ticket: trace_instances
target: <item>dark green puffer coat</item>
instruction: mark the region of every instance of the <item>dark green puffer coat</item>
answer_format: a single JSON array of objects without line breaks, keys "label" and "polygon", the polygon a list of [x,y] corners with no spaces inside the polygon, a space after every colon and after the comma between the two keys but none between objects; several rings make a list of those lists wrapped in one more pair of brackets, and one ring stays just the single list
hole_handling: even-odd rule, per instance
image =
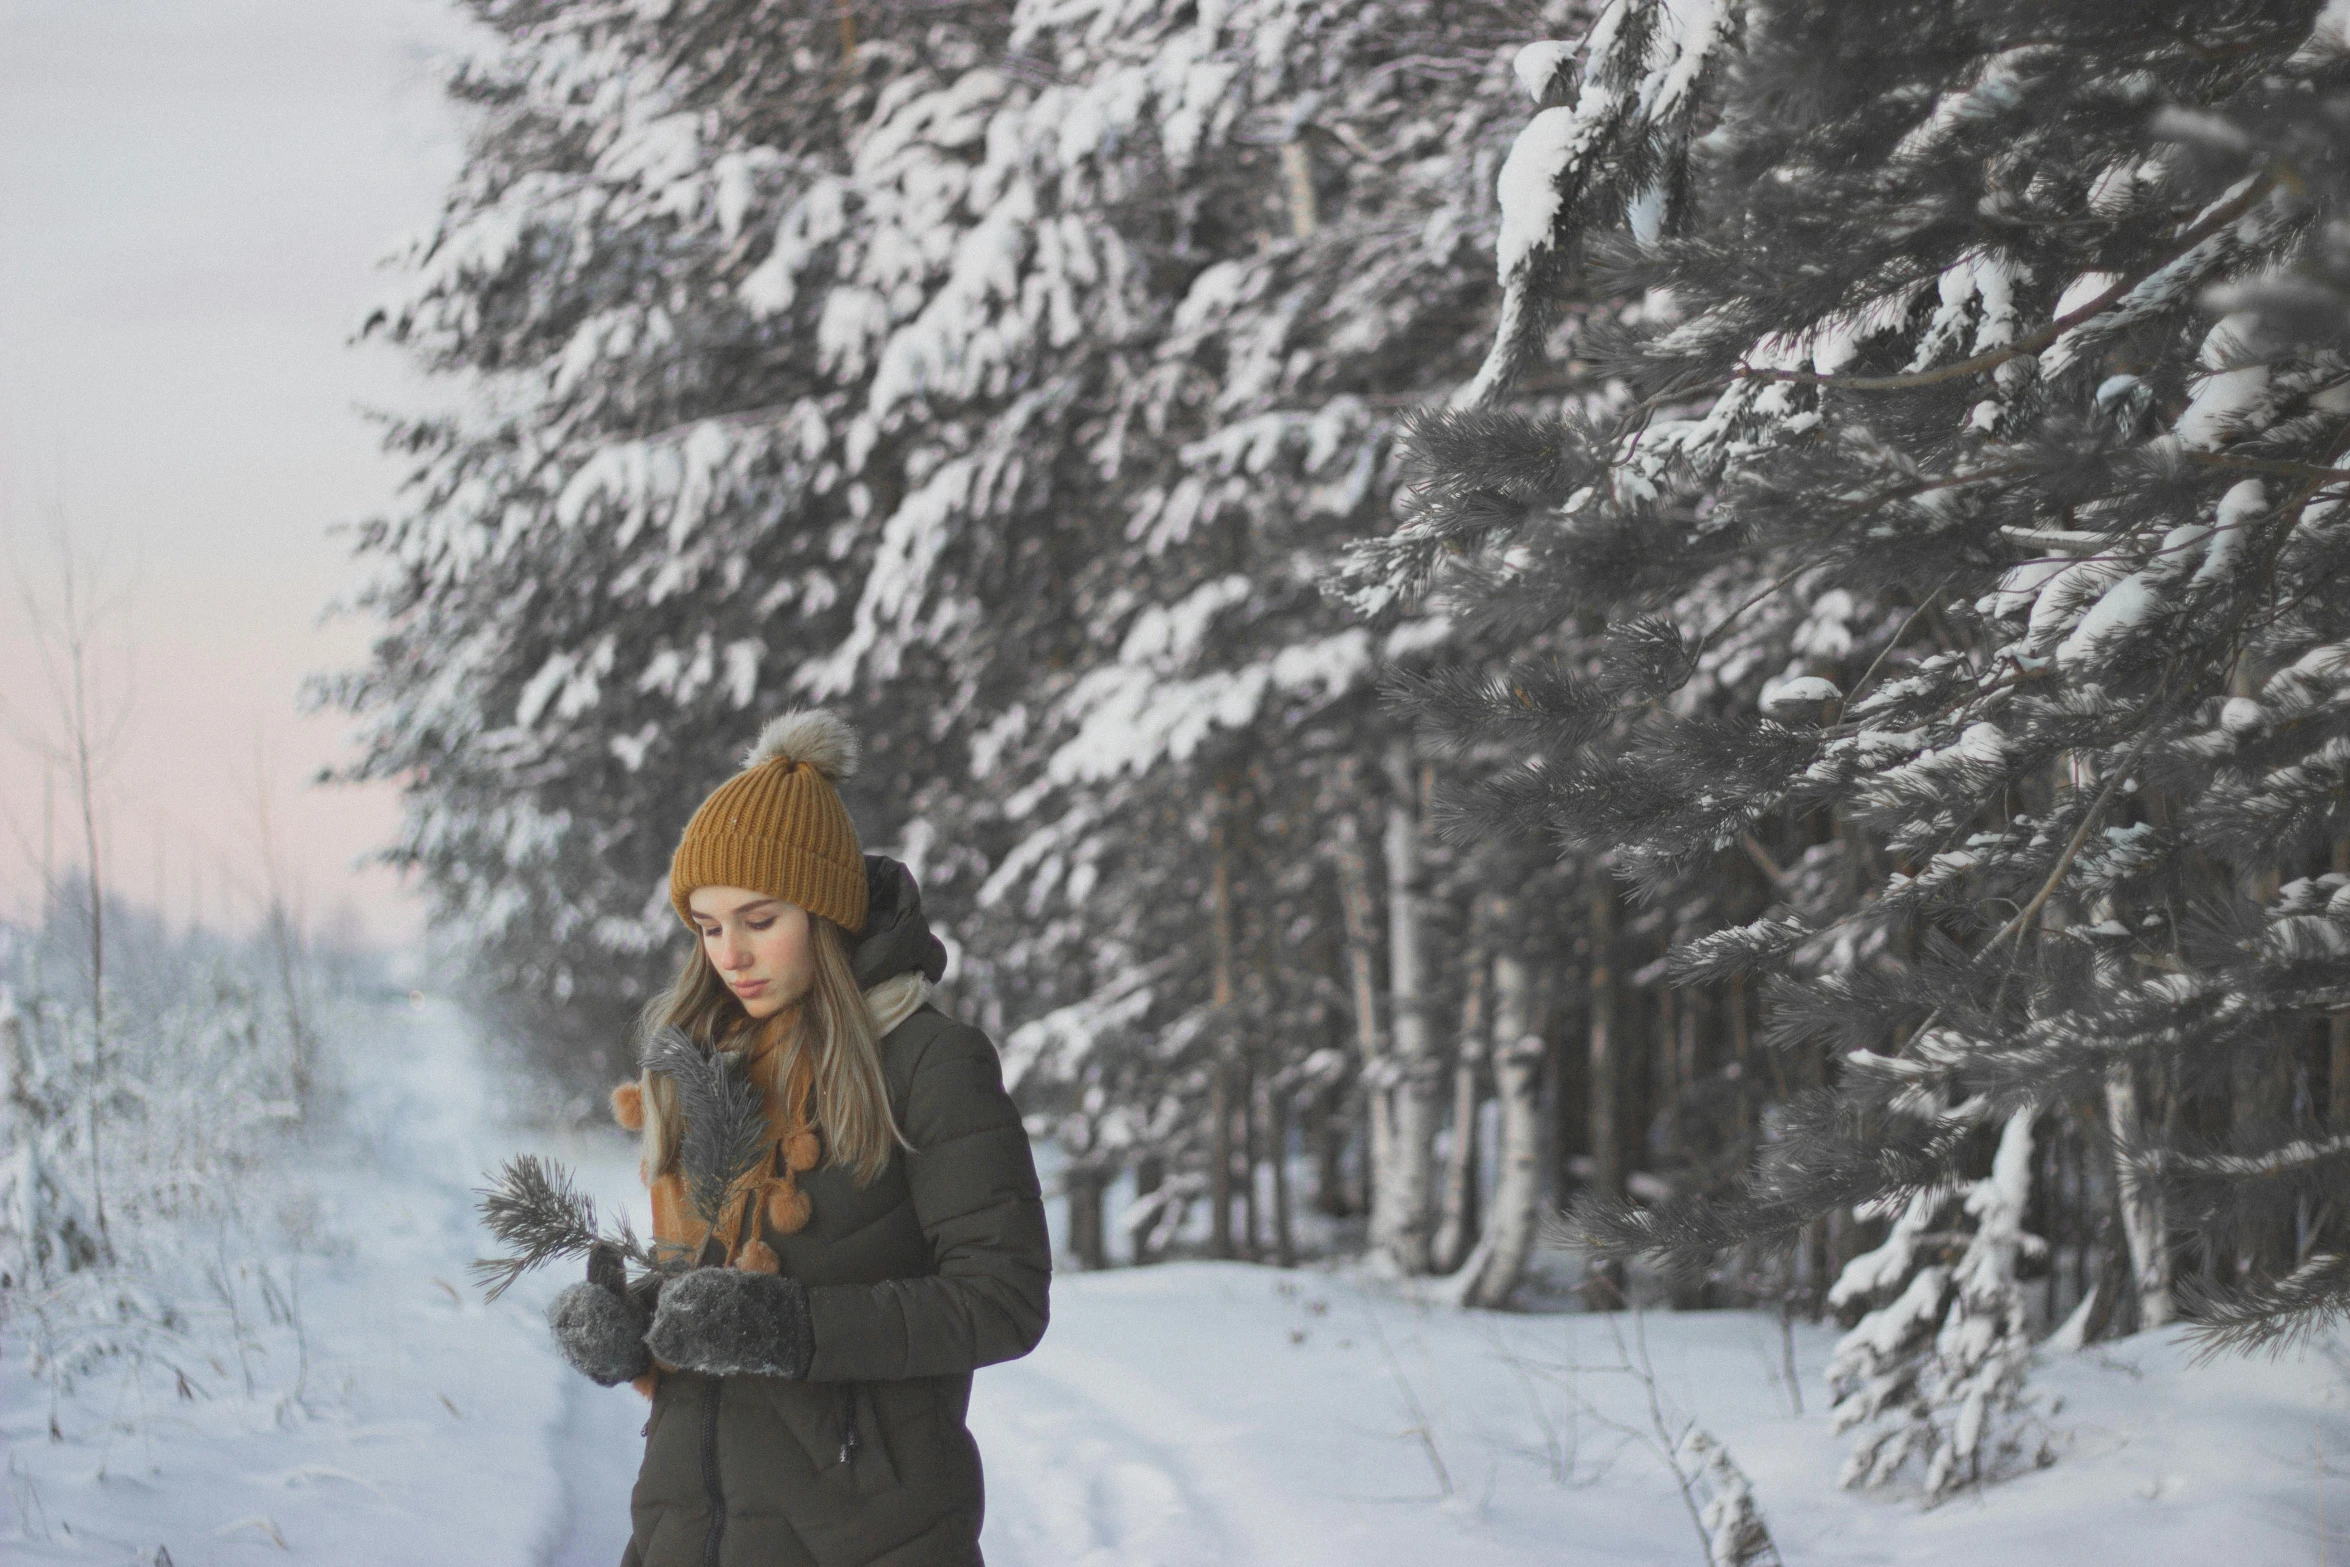
[{"label": "dark green puffer coat", "polygon": [[[623,1567],[970,1567],[978,1562],[983,1499],[980,1457],[964,1422],[975,1368],[1026,1354],[1046,1328],[1049,1252],[1041,1196],[1026,1136],[988,1037],[926,1005],[897,1025],[880,1047],[892,1105],[909,1143],[867,1187],[827,1164],[801,1178],[814,1210],[809,1225],[791,1236],[763,1229],[785,1272],[808,1285],[816,1353],[807,1380],[666,1373],[655,1393]],[[873,905],[855,960],[865,986],[920,967],[935,976],[942,956],[923,919],[911,876],[893,861],[867,858]]]}]

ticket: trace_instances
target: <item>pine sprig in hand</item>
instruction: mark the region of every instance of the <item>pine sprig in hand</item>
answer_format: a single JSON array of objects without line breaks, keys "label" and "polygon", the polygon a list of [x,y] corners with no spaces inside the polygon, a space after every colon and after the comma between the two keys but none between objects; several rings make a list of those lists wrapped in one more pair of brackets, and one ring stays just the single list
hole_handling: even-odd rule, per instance
[{"label": "pine sprig in hand", "polygon": [[[768,1129],[760,1091],[750,1078],[745,1057],[735,1052],[706,1050],[681,1031],[666,1027],[648,1043],[642,1065],[667,1075],[677,1088],[683,1128],[679,1157],[690,1206],[705,1226],[717,1230],[734,1191],[768,1154]],[[470,1269],[489,1301],[498,1299],[523,1273],[563,1257],[587,1255],[600,1246],[650,1272],[675,1272],[687,1264],[681,1249],[660,1243],[646,1247],[623,1215],[613,1236],[602,1233],[595,1205],[561,1165],[534,1154],[509,1159],[480,1193],[483,1223],[508,1251],[506,1256],[477,1260]]]},{"label": "pine sprig in hand", "polygon": [[602,1235],[593,1200],[576,1187],[567,1169],[533,1154],[511,1158],[494,1175],[490,1186],[481,1190],[479,1206],[486,1229],[509,1250],[507,1256],[476,1260],[469,1269],[489,1301],[495,1301],[524,1273],[559,1258],[586,1254],[602,1245],[649,1271],[668,1271],[638,1239],[625,1216],[619,1218],[617,1236]]},{"label": "pine sprig in hand", "polygon": [[647,1070],[666,1074],[677,1087],[683,1130],[679,1156],[691,1207],[704,1225],[718,1229],[735,1188],[766,1158],[769,1150],[768,1127],[759,1087],[750,1079],[746,1057],[738,1052],[705,1049],[676,1028],[661,1028],[647,1044],[642,1063]]}]

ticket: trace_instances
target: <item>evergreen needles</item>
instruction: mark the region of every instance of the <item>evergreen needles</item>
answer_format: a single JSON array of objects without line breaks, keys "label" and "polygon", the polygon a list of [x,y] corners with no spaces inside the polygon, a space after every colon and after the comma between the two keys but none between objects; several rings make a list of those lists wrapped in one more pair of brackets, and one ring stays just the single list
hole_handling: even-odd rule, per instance
[{"label": "evergreen needles", "polygon": [[735,1189],[760,1163],[768,1153],[768,1128],[760,1091],[750,1079],[746,1057],[740,1052],[706,1049],[674,1027],[659,1030],[647,1044],[642,1063],[648,1071],[665,1074],[676,1087],[683,1126],[679,1157],[690,1206],[705,1225],[718,1229]]},{"label": "evergreen needles", "polygon": [[2321,1339],[2350,1319],[2350,1257],[2318,1253],[2284,1277],[2229,1289],[2196,1278],[2180,1281],[2180,1301],[2200,1347],[2198,1361],[2226,1352],[2263,1352],[2273,1357]]},{"label": "evergreen needles", "polygon": [[569,1172],[559,1164],[536,1155],[521,1155],[508,1160],[480,1193],[479,1207],[486,1229],[509,1250],[505,1256],[474,1261],[469,1270],[489,1301],[496,1301],[523,1273],[564,1257],[583,1256],[600,1245],[649,1270],[661,1266],[637,1238],[624,1215],[619,1221],[616,1236],[602,1234],[593,1200],[577,1188]]}]

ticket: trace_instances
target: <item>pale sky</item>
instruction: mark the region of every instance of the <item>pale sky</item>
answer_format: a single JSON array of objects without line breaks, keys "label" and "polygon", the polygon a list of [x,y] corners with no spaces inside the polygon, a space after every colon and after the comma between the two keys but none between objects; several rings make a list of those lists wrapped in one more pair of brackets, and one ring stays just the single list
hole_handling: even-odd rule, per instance
[{"label": "pale sky", "polygon": [[[383,507],[399,478],[359,406],[419,407],[443,400],[385,347],[350,345],[352,326],[392,279],[377,265],[407,235],[428,227],[458,156],[459,122],[438,96],[435,63],[467,36],[452,0],[0,0],[0,651],[0,915],[23,918],[36,904],[44,813],[43,765],[23,733],[52,720],[18,580],[43,593],[53,585],[57,514],[124,596],[108,652],[126,651],[130,712],[105,795],[111,887],[184,920],[248,923],[260,892],[253,800],[260,754],[290,865],[315,923],[353,915],[374,942],[405,941],[419,926],[418,903],[385,872],[356,864],[393,835],[398,813],[389,789],[313,788],[308,778],[344,754],[346,722],[295,712],[304,675],[357,662],[366,642],[363,623],[318,624],[323,609],[358,577],[334,525]],[[58,863],[75,865],[60,807]]]}]

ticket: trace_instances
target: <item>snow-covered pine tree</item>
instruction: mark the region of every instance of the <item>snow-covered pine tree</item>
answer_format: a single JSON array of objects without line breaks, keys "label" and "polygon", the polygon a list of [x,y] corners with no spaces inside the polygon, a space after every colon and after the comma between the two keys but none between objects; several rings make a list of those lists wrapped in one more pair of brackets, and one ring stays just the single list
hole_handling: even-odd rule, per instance
[{"label": "snow-covered pine tree", "polygon": [[[1463,375],[1480,352],[1477,302],[1491,290],[1468,237],[1491,220],[1489,201],[1456,177],[1463,162],[1496,162],[1506,120],[1488,88],[1517,18],[1480,6],[1446,12],[1266,3],[1217,11],[1125,7],[1113,31],[1087,10],[1023,10],[1014,39],[1049,85],[997,118],[990,142],[1035,211],[1110,211],[1100,278],[1077,296],[1088,321],[1132,321],[1137,305],[1095,295],[1141,283],[1147,332],[1088,331],[1039,362],[1088,389],[1064,428],[1092,471],[1049,519],[944,513],[901,615],[913,627],[949,605],[971,558],[1003,549],[1007,525],[1063,564],[1037,604],[1058,623],[1051,638],[1018,635],[1027,604],[1007,603],[974,620],[972,636],[1024,674],[976,737],[978,817],[927,823],[940,840],[992,845],[973,937],[976,972],[1013,1016],[1093,1016],[1130,991],[1137,951],[1174,959],[1181,973],[1159,973],[1149,1024],[1124,1036],[1164,1054],[1188,1095],[1285,1117],[1287,1090],[1323,1079],[1333,1007],[1348,991],[1283,960],[1281,904],[1297,902],[1307,931],[1338,924],[1318,870],[1335,803],[1359,811],[1335,778],[1381,779],[1390,733],[1368,696],[1377,669],[1427,643],[1424,625],[1381,640],[1348,623],[1319,597],[1322,564],[1381,505],[1390,411]],[[1050,257],[1013,250],[1005,285],[1026,291]],[[1430,1107],[1442,1060],[1430,1059],[1409,1086]],[[1165,1122],[1191,1135],[1230,1118],[1192,1114]],[[892,656],[909,638],[893,631],[857,656]],[[1161,1152],[1221,1169],[1212,1146]],[[1398,1228],[1427,1240],[1426,1181],[1416,1222]],[[939,349],[948,366],[985,344]]]},{"label": "snow-covered pine tree", "polygon": [[1753,1492],[1751,1482],[1720,1441],[1701,1428],[1692,1424],[1672,1452],[1673,1465],[1691,1499],[1703,1504],[1697,1520],[1705,1539],[1708,1567],[1782,1567],[1782,1560]]},{"label": "snow-covered pine tree", "polygon": [[[1532,667],[1462,695],[1489,732],[1546,731],[1536,757],[1473,808],[1483,827],[1600,848],[1652,890],[1751,850],[1757,829],[1794,818],[1823,824],[1801,865],[1773,865],[1774,907],[1681,948],[1683,980],[1774,974],[1769,1039],[1780,1051],[1825,1049],[1832,1083],[1794,1099],[1735,1199],[1583,1209],[1596,1243],[1688,1255],[1790,1240],[1826,1210],[1979,1188],[2003,1127],[2060,1104],[2105,1105],[2142,1321],[2161,1320],[2181,1239],[2199,1233],[2209,1273],[2186,1293],[2211,1332],[2249,1342],[2337,1317],[2350,1292],[2323,1207],[2350,1159],[2318,1124],[2350,1097],[2324,1017],[2350,999],[2350,953],[2326,879],[2349,829],[2338,758],[2350,540],[2339,521],[2350,394],[2338,305],[2343,40],[2315,4],[2109,5],[1949,0],[1853,8],[1618,0],[1580,42],[1527,50],[1519,74],[1542,107],[1504,167],[1503,330],[1461,406],[1417,425],[1418,504],[1351,564],[1357,604],[1376,611],[1431,585],[1531,625],[1600,627],[1601,658],[1628,680]],[[1569,276],[1604,277],[1640,302],[1573,350],[1616,378],[1612,400],[1529,419],[1486,406],[1541,351],[1552,295]],[[1933,1385],[1960,1408],[2002,1399],[2010,1329],[1983,1335],[1944,1309]]]},{"label": "snow-covered pine tree", "polygon": [[[1915,1460],[1929,1498],[1989,1477],[2022,1455],[2045,1463],[2049,1450],[2012,1418],[2031,1400],[2022,1390],[2031,1352],[2030,1325],[2018,1267],[2046,1250],[2041,1241],[2023,1230],[2031,1173],[2032,1111],[2013,1112],[2003,1129],[1991,1172],[1958,1193],[1937,1188],[1909,1194],[1882,1245],[1850,1262],[1827,1297],[1833,1309],[1869,1307],[1838,1344],[1825,1374],[1836,1397],[1836,1429],[1869,1426],[1839,1472],[1843,1485],[1885,1485]],[[1937,1228],[1944,1218],[1974,1220],[1972,1230]]]},{"label": "snow-covered pine tree", "polygon": [[[370,666],[325,688],[363,720],[367,748],[354,774],[402,780],[408,817],[395,857],[420,869],[440,933],[577,1086],[593,1087],[620,1062],[625,1022],[667,963],[675,923],[658,888],[676,828],[764,713],[795,700],[794,677],[844,639],[877,549],[873,520],[908,483],[857,420],[871,308],[909,313],[920,296],[887,304],[869,273],[902,273],[907,244],[851,252],[843,237],[861,207],[843,177],[864,159],[863,199],[903,198],[910,183],[949,208],[968,195],[950,178],[975,124],[941,99],[998,21],[987,8],[868,18],[865,37],[740,0],[609,8],[482,0],[470,7],[499,43],[455,73],[450,91],[479,114],[469,161],[435,230],[411,247],[400,287],[368,325],[464,388],[454,413],[393,422],[388,443],[413,462],[404,509],[362,528],[358,552],[375,570],[358,603],[385,624]],[[930,704],[872,702],[854,713],[868,752],[860,811],[888,829],[898,754],[934,736]]]}]

